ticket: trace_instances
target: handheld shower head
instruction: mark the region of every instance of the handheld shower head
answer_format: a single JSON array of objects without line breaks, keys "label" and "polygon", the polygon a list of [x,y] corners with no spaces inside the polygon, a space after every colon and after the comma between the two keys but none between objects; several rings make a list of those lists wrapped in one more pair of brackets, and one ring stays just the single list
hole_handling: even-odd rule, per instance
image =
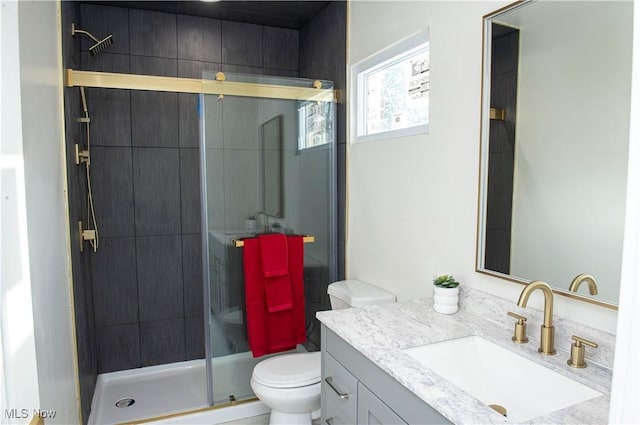
[{"label": "handheld shower head", "polygon": [[110,46],[113,42],[113,36],[109,35],[101,40],[97,39],[97,38],[87,31],[76,28],[74,23],[72,23],[72,28],[71,32],[73,37],[78,33],[83,34],[87,36],[96,43],[89,48],[89,52],[91,56],[95,56],[96,54],[100,53]]},{"label": "handheld shower head", "polygon": [[83,110],[86,116],[87,114],[88,116],[88,111],[84,87],[81,86],[80,89],[82,104]]}]

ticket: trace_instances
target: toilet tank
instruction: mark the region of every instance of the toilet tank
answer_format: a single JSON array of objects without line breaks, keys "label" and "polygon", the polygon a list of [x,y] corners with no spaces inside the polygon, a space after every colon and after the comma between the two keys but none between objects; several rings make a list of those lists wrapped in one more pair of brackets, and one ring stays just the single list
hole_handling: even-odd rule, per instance
[{"label": "toilet tank", "polygon": [[332,310],[336,310],[354,307],[360,307],[368,305],[387,303],[396,301],[396,295],[361,281],[355,280],[342,280],[330,284],[327,291],[330,298]]}]

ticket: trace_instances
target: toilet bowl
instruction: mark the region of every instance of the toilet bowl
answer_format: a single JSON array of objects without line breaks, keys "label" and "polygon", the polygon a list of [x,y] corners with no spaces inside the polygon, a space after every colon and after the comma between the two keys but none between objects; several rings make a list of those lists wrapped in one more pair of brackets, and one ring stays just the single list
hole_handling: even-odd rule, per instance
[{"label": "toilet bowl", "polygon": [[251,380],[251,386],[256,396],[272,409],[270,424],[311,424],[311,412],[320,408],[320,393],[321,353],[317,352],[280,355],[260,362],[254,369]]},{"label": "toilet bowl", "polygon": [[[271,408],[270,425],[310,425],[312,418],[315,419],[320,408],[321,381],[321,352],[316,352],[279,355],[262,361],[255,366],[251,380],[251,386],[256,396],[266,405]],[[353,280],[335,282],[329,285],[328,292],[331,301],[332,309],[339,309],[391,302],[396,300],[395,295],[362,282]]]}]

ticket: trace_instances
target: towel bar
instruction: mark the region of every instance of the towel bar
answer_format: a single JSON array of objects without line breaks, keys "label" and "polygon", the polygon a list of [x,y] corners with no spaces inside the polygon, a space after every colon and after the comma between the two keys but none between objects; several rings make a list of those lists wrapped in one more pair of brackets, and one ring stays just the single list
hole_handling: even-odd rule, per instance
[{"label": "towel bar", "polygon": [[[236,239],[232,241],[233,246],[237,248],[245,246],[244,245],[244,240],[242,239]],[[304,235],[303,238],[303,242],[306,243],[311,243],[315,242],[315,238],[314,236]]]}]

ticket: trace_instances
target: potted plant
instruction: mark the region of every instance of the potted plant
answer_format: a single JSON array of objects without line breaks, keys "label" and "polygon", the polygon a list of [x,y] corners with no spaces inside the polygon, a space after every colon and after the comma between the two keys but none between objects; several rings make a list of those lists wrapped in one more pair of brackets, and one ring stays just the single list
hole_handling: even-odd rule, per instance
[{"label": "potted plant", "polygon": [[459,282],[451,275],[440,275],[433,279],[434,289],[434,310],[439,313],[444,314],[455,314],[458,310],[458,306]]}]

